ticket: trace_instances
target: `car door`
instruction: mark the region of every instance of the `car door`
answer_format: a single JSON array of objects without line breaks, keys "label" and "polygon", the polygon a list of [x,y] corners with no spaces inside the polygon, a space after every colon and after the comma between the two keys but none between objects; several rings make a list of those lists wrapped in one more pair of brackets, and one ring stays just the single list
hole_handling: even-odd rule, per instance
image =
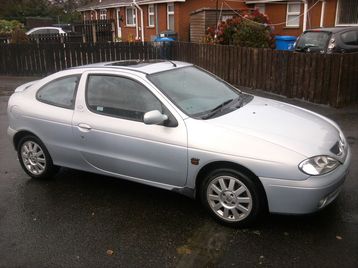
[{"label": "car door", "polygon": [[[121,75],[117,73],[104,73],[91,71],[84,74],[78,93],[73,121],[73,131],[83,158],[92,166],[101,171],[111,174],[119,175],[128,179],[139,180],[178,186],[182,186],[186,183],[187,171],[187,133],[185,125],[181,118],[172,114],[174,108],[168,109],[161,96],[153,88],[149,89],[150,85],[144,79],[131,74]],[[178,122],[176,126],[148,125],[143,122],[144,113],[153,110],[159,110]]]}]

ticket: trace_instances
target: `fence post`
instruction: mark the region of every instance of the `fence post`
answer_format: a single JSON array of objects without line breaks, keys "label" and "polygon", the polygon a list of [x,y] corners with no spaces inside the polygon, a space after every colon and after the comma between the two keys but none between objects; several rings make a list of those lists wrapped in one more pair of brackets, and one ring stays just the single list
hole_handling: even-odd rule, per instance
[{"label": "fence post", "polygon": [[116,41],[115,40],[115,26],[113,20],[111,23],[112,28],[111,26],[112,34],[112,42]]},{"label": "fence post", "polygon": [[335,104],[337,108],[341,107],[343,96],[341,96],[341,85],[344,80],[342,80],[343,70],[342,71],[344,64],[343,66],[344,55],[339,55],[339,69],[338,80],[336,96],[336,102]]},{"label": "fence post", "polygon": [[96,30],[96,25],[94,24],[92,24],[92,33],[93,41],[92,39],[93,43],[96,43],[97,39]]}]

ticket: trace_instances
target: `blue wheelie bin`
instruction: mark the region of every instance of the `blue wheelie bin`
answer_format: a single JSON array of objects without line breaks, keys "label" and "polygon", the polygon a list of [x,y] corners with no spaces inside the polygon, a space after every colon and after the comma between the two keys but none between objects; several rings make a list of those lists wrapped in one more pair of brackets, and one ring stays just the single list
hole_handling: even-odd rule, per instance
[{"label": "blue wheelie bin", "polygon": [[293,47],[295,42],[297,38],[298,37],[292,36],[275,36],[276,44],[276,50],[293,50]]},{"label": "blue wheelie bin", "polygon": [[175,41],[177,36],[177,33],[169,30],[167,31],[161,32],[154,40],[154,42],[156,42],[160,48],[160,58],[165,59],[170,59],[170,52],[171,42]]}]

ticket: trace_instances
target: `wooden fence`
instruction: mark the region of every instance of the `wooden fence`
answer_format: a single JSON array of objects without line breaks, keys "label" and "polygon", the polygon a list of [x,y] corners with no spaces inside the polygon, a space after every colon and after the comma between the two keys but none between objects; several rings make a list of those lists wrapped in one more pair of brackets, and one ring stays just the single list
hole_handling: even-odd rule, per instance
[{"label": "wooden fence", "polygon": [[346,54],[323,55],[319,54],[299,53],[266,49],[243,48],[231,46],[212,45],[176,42],[166,46],[159,46],[152,43],[96,43],[34,44],[19,45],[5,44],[0,44],[0,74],[23,75],[45,75],[70,67],[98,62],[133,59],[154,59],[167,58],[190,62],[202,67],[235,85],[259,89],[292,98],[297,98],[320,104],[328,104],[335,107],[339,107],[353,103],[358,102],[358,53]]},{"label": "wooden fence", "polygon": [[99,62],[138,59],[142,60],[153,59],[158,59],[163,57],[162,50],[157,46],[153,46],[152,43],[132,43],[119,42],[115,43],[98,43],[94,44],[90,43],[43,44],[0,44],[0,74],[13,75],[47,75],[65,69],[77,66]]},{"label": "wooden fence", "polygon": [[258,89],[293,98],[297,98],[320,104],[328,104],[335,107],[340,107],[351,103],[358,102],[358,53],[342,54],[327,54],[299,53],[288,51],[282,51],[267,49],[244,48],[232,46],[213,45],[177,42],[173,44],[171,57],[177,60],[191,62],[208,70],[232,84],[242,86]]},{"label": "wooden fence", "polygon": [[42,34],[30,36],[28,36],[28,40],[32,43],[42,44],[59,43],[57,44],[64,43],[83,43],[86,39],[85,35],[84,35],[77,33],[68,33],[66,34]]}]

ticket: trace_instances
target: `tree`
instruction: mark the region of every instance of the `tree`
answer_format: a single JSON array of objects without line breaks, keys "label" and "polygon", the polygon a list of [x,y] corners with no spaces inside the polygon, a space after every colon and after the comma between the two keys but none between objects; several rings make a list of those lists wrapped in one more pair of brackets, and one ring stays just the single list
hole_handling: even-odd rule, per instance
[{"label": "tree", "polygon": [[25,23],[25,18],[33,16],[46,17],[51,15],[49,0],[4,0],[2,9],[0,15],[2,18],[10,20],[17,20]]},{"label": "tree", "polygon": [[60,18],[62,22],[72,22],[80,19],[80,14],[75,10],[80,6],[87,4],[91,0],[0,0],[0,19],[12,20],[16,20],[20,21],[24,23],[27,17],[50,17],[56,19]]}]

